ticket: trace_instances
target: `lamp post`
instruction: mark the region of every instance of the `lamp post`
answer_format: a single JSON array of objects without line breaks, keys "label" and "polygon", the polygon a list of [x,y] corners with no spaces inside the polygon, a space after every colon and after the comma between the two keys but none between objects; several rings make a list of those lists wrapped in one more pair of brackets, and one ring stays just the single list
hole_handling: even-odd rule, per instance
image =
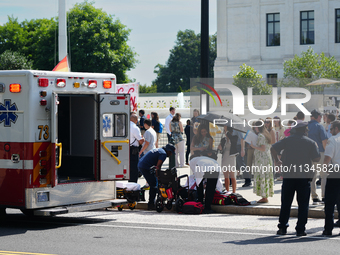
[{"label": "lamp post", "polygon": [[[201,0],[201,48],[200,69],[200,78],[208,78],[209,72],[209,0]],[[201,91],[200,94],[200,110],[201,114],[206,114],[209,110],[209,100],[208,96],[205,92]]]}]

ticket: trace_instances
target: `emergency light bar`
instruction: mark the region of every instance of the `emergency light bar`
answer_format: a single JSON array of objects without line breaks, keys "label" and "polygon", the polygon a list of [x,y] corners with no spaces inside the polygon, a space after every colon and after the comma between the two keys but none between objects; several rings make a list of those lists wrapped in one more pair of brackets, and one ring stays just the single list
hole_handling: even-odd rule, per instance
[{"label": "emergency light bar", "polygon": [[9,87],[10,92],[15,93],[19,93],[21,90],[21,85],[19,84],[10,84],[10,89]]}]

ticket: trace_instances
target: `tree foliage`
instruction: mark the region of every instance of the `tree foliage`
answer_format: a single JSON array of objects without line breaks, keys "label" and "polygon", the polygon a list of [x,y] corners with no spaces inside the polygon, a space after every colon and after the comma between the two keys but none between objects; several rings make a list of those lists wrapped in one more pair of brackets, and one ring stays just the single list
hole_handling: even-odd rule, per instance
[{"label": "tree foliage", "polygon": [[[200,34],[196,35],[193,30],[186,30],[177,32],[177,39],[174,48],[170,50],[170,55],[165,65],[157,64],[154,71],[157,75],[157,78],[152,82],[157,85],[157,92],[171,92],[186,91],[190,89],[190,78],[196,78],[200,76]],[[213,78],[213,68],[216,55],[216,34],[209,37],[209,77]]]},{"label": "tree foliage", "polygon": [[340,65],[338,61],[333,57],[327,57],[324,53],[318,54],[314,52],[313,48],[309,47],[306,52],[302,52],[301,56],[295,55],[293,59],[288,60],[284,62],[283,70],[284,72],[284,80],[278,83],[282,86],[304,86],[308,83],[314,80],[321,78],[340,78]]},{"label": "tree foliage", "polygon": [[258,74],[256,70],[252,67],[245,64],[244,63],[241,67],[240,65],[240,71],[232,78],[234,79],[233,84],[241,89],[244,95],[248,94],[247,93],[247,88],[252,86],[253,90],[253,95],[268,95],[272,93],[272,87],[266,83],[263,79],[262,75]]},{"label": "tree foliage", "polygon": [[[127,43],[130,30],[125,27],[119,20],[113,20],[113,16],[108,14],[100,9],[96,9],[93,4],[86,1],[85,2],[77,4],[68,12],[68,26],[70,50],[71,70],[78,72],[97,72],[102,73],[107,72],[116,74],[119,83],[129,82],[126,72],[135,66],[136,62],[136,54],[133,50]],[[57,19],[39,19],[26,21],[19,23],[17,18],[8,17],[8,22],[0,27],[0,54],[7,50],[16,51],[26,56],[28,59],[33,61],[33,68],[40,70],[52,70],[58,62],[58,26]]]},{"label": "tree foliage", "polygon": [[144,85],[140,85],[139,88],[139,93],[157,93],[157,85],[155,84],[150,85],[152,86],[147,86],[146,84]]},{"label": "tree foliage", "polygon": [[12,52],[9,50],[7,50],[1,54],[0,55],[0,70],[13,70],[28,69],[32,69],[32,61],[27,59],[25,56],[17,52]]}]

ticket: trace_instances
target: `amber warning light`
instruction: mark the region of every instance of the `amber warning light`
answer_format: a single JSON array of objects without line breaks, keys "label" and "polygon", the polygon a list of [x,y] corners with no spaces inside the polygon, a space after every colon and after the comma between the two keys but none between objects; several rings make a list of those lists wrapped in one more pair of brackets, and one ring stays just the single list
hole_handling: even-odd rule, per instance
[{"label": "amber warning light", "polygon": [[103,83],[103,87],[106,89],[110,89],[112,86],[112,82],[107,80],[104,80]]},{"label": "amber warning light", "polygon": [[19,93],[21,90],[21,85],[19,84],[10,84],[10,89],[9,87],[10,92],[15,93]]}]

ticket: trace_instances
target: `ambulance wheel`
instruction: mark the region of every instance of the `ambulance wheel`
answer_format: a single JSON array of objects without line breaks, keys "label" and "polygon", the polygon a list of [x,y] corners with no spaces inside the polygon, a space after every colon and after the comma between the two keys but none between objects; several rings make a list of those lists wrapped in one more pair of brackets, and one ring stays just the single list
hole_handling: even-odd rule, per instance
[{"label": "ambulance wheel", "polygon": [[166,204],[165,202],[165,207],[169,210],[173,209],[172,208],[172,200],[167,200]]},{"label": "ambulance wheel", "polygon": [[34,217],[34,210],[28,209],[20,209],[20,210],[25,216],[30,217]]},{"label": "ambulance wheel", "polygon": [[184,202],[183,199],[179,198],[178,198],[175,203],[176,211],[178,213],[182,212]]},{"label": "ambulance wheel", "polygon": [[123,209],[123,205],[119,205],[118,207],[118,211],[122,211]]},{"label": "ambulance wheel", "polygon": [[135,209],[136,205],[136,202],[132,202],[134,203],[129,203],[128,206],[130,210],[131,210]]},{"label": "ambulance wheel", "polygon": [[0,208],[0,221],[5,219],[6,217],[6,208]]},{"label": "ambulance wheel", "polygon": [[163,211],[164,207],[163,203],[161,198],[157,198],[156,203],[156,211],[160,213]]}]

